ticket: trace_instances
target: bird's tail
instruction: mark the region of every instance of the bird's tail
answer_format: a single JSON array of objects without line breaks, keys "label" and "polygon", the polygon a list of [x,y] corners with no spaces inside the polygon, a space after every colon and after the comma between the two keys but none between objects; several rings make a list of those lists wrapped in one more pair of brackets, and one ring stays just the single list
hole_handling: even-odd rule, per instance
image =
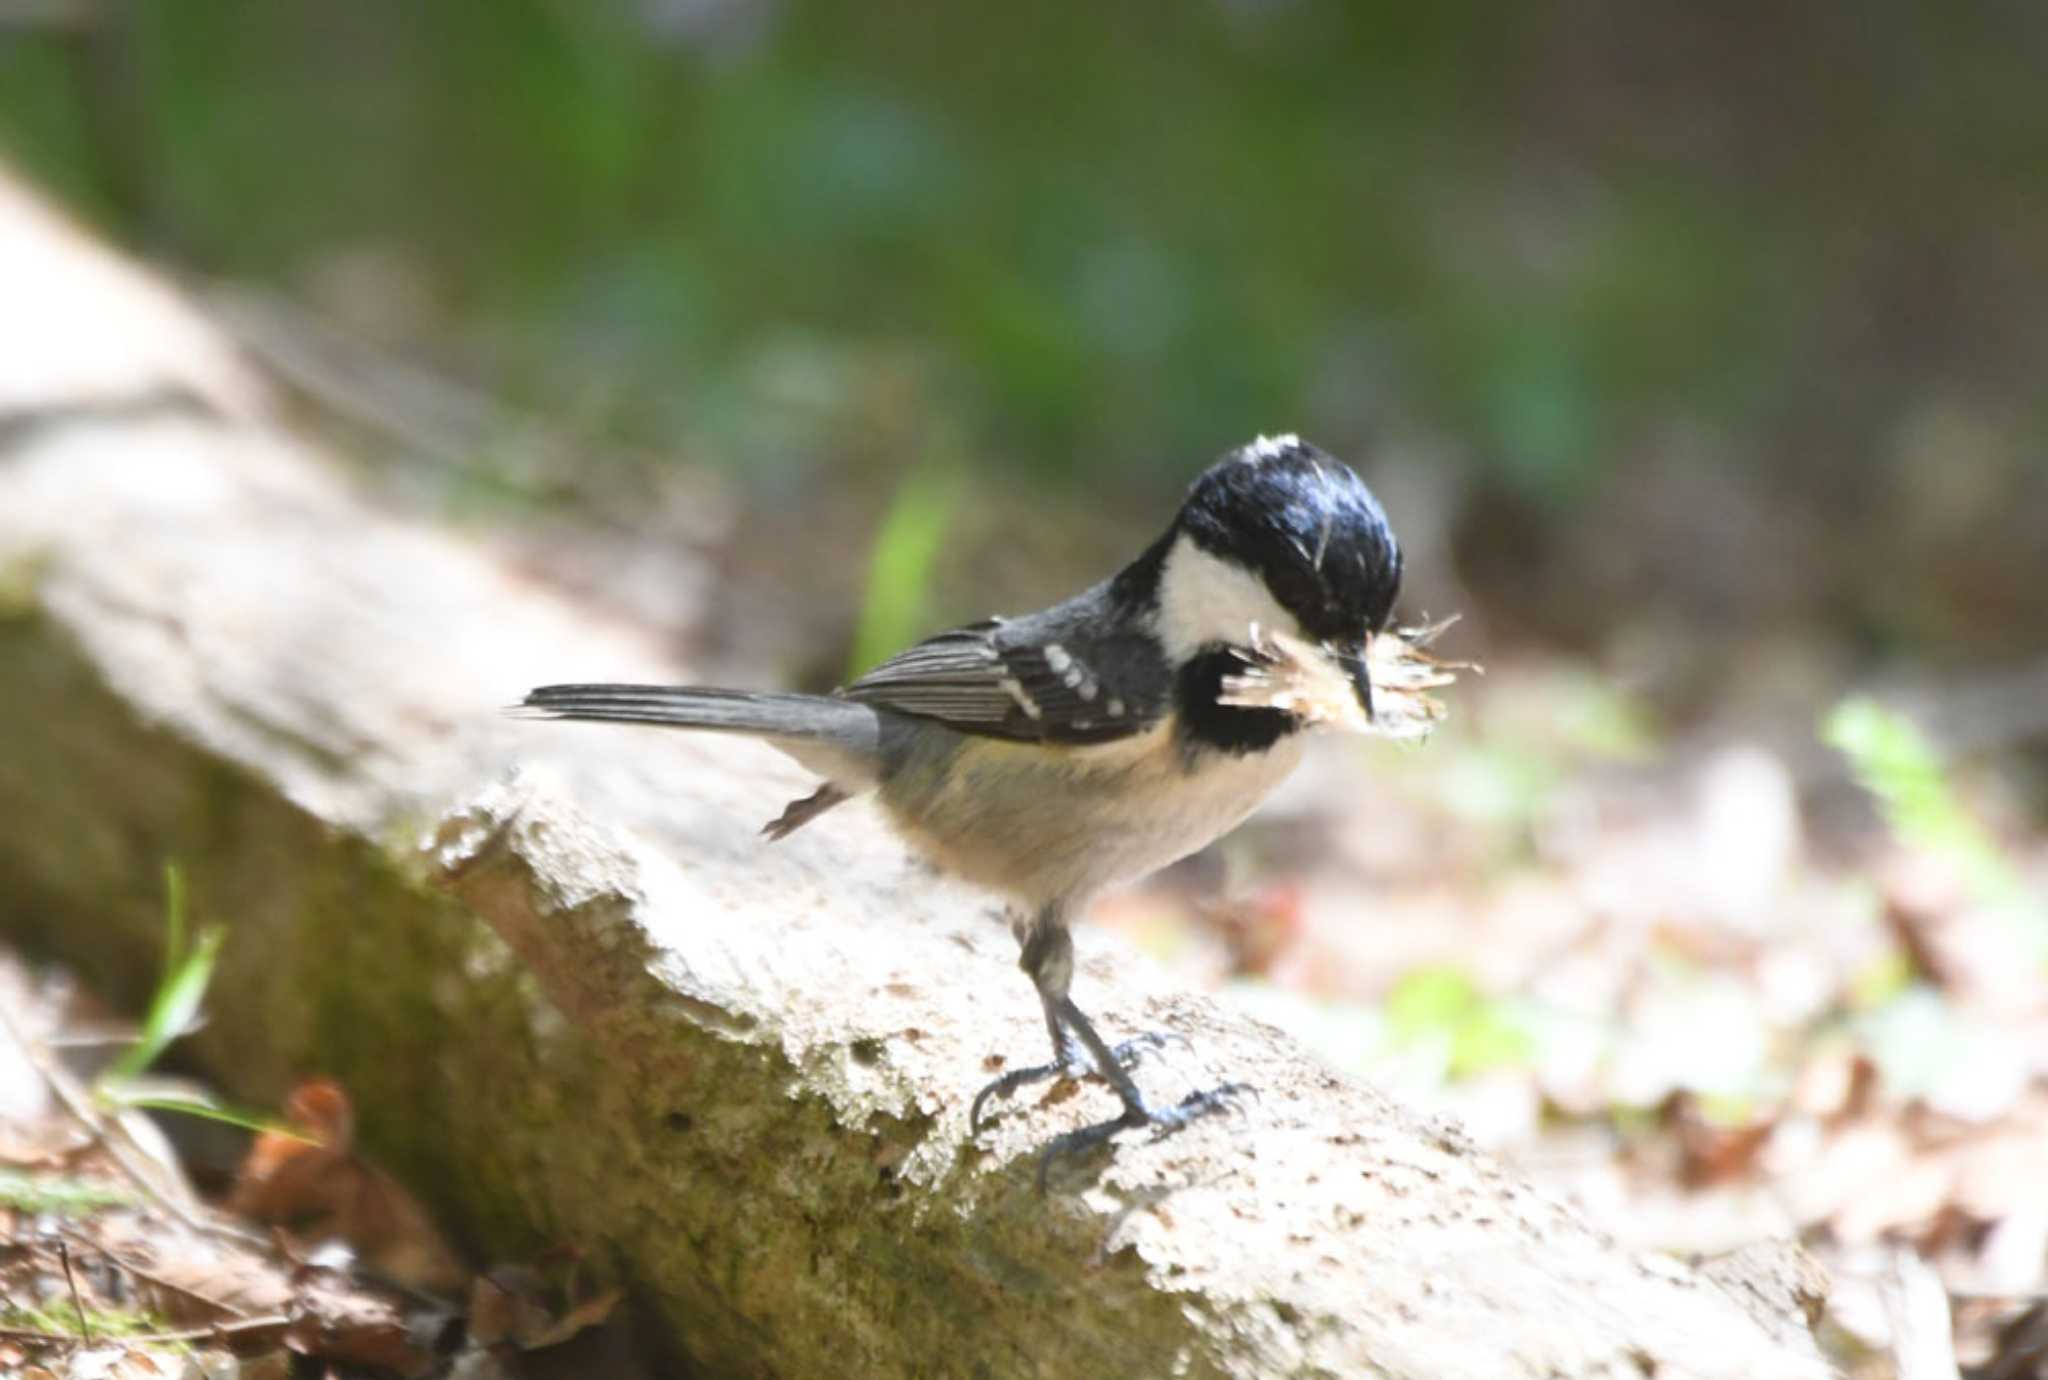
[{"label": "bird's tail", "polygon": [[879,764],[880,719],[871,707],[837,697],[699,687],[676,687],[618,684],[566,684],[536,688],[512,711],[527,717],[639,724],[743,734],[764,738],[819,774],[849,785],[863,786],[871,782]]}]

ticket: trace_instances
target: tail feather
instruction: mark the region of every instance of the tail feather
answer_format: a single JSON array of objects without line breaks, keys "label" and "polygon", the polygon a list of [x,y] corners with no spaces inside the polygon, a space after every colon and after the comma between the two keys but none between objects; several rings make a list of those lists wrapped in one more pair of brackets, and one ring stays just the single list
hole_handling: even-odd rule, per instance
[{"label": "tail feather", "polygon": [[833,727],[847,723],[848,702],[810,695],[733,690],[710,687],[674,687],[622,684],[564,684],[535,688],[516,709],[540,718],[637,723],[795,737],[830,736]]},{"label": "tail feather", "polygon": [[880,721],[873,707],[837,697],[699,687],[674,687],[621,684],[566,684],[535,688],[511,712],[534,718],[638,724],[742,734],[766,740],[827,780],[858,790],[873,784],[880,760]]}]

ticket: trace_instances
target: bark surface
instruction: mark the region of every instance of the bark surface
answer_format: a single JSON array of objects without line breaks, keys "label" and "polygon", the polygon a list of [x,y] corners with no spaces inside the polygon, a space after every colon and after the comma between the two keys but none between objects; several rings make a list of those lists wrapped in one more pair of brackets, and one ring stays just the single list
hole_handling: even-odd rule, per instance
[{"label": "bark surface", "polygon": [[1828,1375],[1796,1317],[1759,1319],[1714,1282],[1672,1261],[1619,1248],[1438,1125],[1319,1065],[1274,1031],[1163,986],[1142,962],[1083,932],[1077,994],[1111,1036],[1158,1029],[1187,1037],[1140,1074],[1159,1097],[1234,1079],[1256,1084],[1258,1098],[1162,1141],[1132,1134],[1035,1192],[1036,1146],[1116,1109],[1099,1084],[1029,1089],[978,1142],[966,1128],[969,1098],[1001,1065],[1042,1056],[1039,1009],[991,902],[921,872],[864,806],[848,806],[772,848],[756,832],[810,782],[770,750],[706,737],[519,722],[498,713],[532,684],[569,679],[685,679],[688,671],[633,628],[607,625],[465,541],[379,510],[272,421],[259,383],[175,297],[0,182],[0,598],[0,927],[134,1001],[157,977],[163,863],[184,863],[196,915],[232,928],[199,1049],[240,1095],[258,1100],[317,1070],[353,1089],[369,1143],[492,1254],[573,1241],[604,1256],[703,1374],[768,1377],[1048,1376],[1721,1377],[1760,1380]]}]

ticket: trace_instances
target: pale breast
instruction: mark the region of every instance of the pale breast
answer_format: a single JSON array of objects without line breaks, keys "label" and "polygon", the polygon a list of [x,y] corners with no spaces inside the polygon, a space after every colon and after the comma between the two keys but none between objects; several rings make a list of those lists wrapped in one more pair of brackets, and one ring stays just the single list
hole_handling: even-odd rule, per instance
[{"label": "pale breast", "polygon": [[1294,768],[1303,753],[1303,735],[1285,738],[1270,751],[1239,756],[1203,749],[1187,756],[1168,723],[1137,737],[1098,746],[1055,748],[983,738],[934,739],[883,783],[879,800],[899,830],[942,869],[1036,905],[1057,901],[1076,904],[1100,888],[1135,880],[1206,845],[1241,822]]}]

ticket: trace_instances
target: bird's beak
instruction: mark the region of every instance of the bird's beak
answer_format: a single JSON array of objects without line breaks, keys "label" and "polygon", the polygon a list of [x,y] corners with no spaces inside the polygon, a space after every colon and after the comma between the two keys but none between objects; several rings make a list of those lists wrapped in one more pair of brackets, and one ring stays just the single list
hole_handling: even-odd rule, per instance
[{"label": "bird's beak", "polygon": [[1368,644],[1361,644],[1357,650],[1343,656],[1342,661],[1360,706],[1368,722],[1374,721],[1375,716],[1373,690],[1369,669]]}]

